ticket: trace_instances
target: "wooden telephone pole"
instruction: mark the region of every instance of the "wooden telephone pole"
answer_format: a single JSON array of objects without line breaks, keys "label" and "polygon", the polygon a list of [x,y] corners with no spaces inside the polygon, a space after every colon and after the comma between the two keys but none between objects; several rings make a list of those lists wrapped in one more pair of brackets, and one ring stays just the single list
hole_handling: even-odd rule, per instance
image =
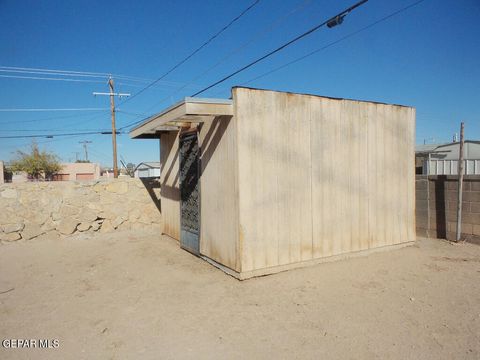
[{"label": "wooden telephone pole", "polygon": [[117,96],[121,97],[125,96],[130,96],[130,94],[122,93],[114,93],[114,82],[112,77],[110,77],[108,82],[109,86],[109,93],[94,92],[93,95],[105,95],[110,96],[111,115],[112,131],[112,136],[113,158],[113,164],[114,178],[118,178],[117,150],[116,137],[115,111],[115,104],[114,97]]},{"label": "wooden telephone pole", "polygon": [[114,83],[112,78],[110,77],[109,81],[110,95],[111,116],[112,128],[112,134],[113,156],[113,164],[114,178],[118,178],[117,152],[116,135],[115,113],[114,92]]}]

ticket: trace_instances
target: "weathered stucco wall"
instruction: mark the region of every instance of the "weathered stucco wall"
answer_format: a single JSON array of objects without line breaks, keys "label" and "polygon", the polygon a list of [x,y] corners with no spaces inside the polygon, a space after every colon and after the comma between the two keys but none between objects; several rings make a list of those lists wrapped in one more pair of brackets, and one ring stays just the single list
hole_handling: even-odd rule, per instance
[{"label": "weathered stucco wall", "polygon": [[161,217],[158,200],[158,193],[159,187],[150,181],[143,181],[139,179],[124,178],[120,179],[102,180],[83,182],[48,182],[9,184],[0,184],[0,239],[2,243],[20,240],[28,240],[39,237],[55,238],[69,235],[78,232],[111,232],[117,229],[139,229],[160,232]]},{"label": "weathered stucco wall", "polygon": [[242,273],[364,250],[415,241],[415,202],[414,148],[415,110],[408,107],[242,88],[233,88],[238,139],[238,174],[239,224]]},{"label": "weathered stucco wall", "polygon": [[161,199],[162,205],[163,227],[162,232],[177,240],[180,239],[180,201],[179,178],[179,132],[169,132],[161,135],[160,148],[161,172],[160,180],[161,186]]},{"label": "weathered stucco wall", "polygon": [[205,122],[201,128],[199,135],[199,143],[201,151],[201,178],[200,182],[201,188],[201,222],[200,253],[236,271],[240,271],[240,265],[237,248],[238,242],[238,194],[236,186],[236,175],[237,163],[235,127],[234,118],[227,116],[219,116]]}]

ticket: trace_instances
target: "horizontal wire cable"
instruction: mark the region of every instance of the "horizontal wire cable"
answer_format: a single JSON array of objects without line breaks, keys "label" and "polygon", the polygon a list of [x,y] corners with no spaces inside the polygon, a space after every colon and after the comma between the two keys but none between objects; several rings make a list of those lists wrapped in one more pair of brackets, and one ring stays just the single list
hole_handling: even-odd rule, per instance
[{"label": "horizontal wire cable", "polygon": [[360,33],[369,29],[374,26],[379,24],[409,9],[421,3],[426,0],[420,0],[400,9],[372,23],[346,35],[328,44],[309,53],[280,66],[258,76],[252,79],[245,82],[241,83],[241,85],[245,85],[252,82],[271,74],[284,68],[307,58],[313,55],[330,47],[348,39]]},{"label": "horizontal wire cable", "polygon": [[0,121],[0,125],[5,124],[18,124],[25,123],[40,122],[54,120],[75,118],[87,116],[86,114],[76,114],[72,115],[58,116],[44,118],[27,120],[22,120],[24,119],[18,120],[14,120]]},{"label": "horizontal wire cable", "polygon": [[65,76],[84,77],[99,78],[103,78],[108,79],[109,75],[96,75],[78,74],[66,72],[62,73],[52,72],[47,71],[25,70],[17,70],[5,69],[1,67],[0,68],[0,72],[10,73],[23,74],[47,75],[52,76]]},{"label": "horizontal wire cable", "polygon": [[132,100],[150,88],[171,73],[191,58],[210,43],[242,17],[250,10],[258,4],[261,0],[255,0],[254,2],[233,19],[226,25],[220,30],[212,36],[200,46],[179,62],[171,68],[158,78],[130,97],[125,100],[118,105],[123,105]]},{"label": "horizontal wire cable", "polygon": [[[8,74],[9,75],[0,74],[0,78],[10,78],[32,80],[61,81],[72,82],[99,83],[107,83],[109,76],[97,75],[79,75],[67,73],[61,74],[46,72],[27,71],[15,70],[5,70],[0,68],[0,72],[9,73],[33,74],[46,75],[52,75],[49,77],[29,76],[25,75],[24,76]],[[140,88],[145,86],[137,83],[147,83],[152,80],[144,79],[146,80],[138,80],[132,77],[124,76],[110,75],[115,79],[120,79],[122,82],[117,83],[117,85],[130,86]],[[154,86],[172,87],[176,87],[184,84],[180,82],[170,81],[161,81]],[[99,78],[103,78],[106,80],[91,80],[70,78],[54,77],[52,76],[78,76]],[[194,84],[188,84],[187,86],[194,89],[200,87],[199,85],[194,86]],[[134,84],[122,81],[128,81],[137,82]]]},{"label": "horizontal wire cable", "polygon": [[65,73],[80,74],[97,75],[110,76],[110,73],[94,72],[77,71],[67,70],[50,69],[40,68],[19,67],[4,66],[0,66],[0,68],[4,69],[17,70],[23,70],[42,71],[56,73]]},{"label": "horizontal wire cable", "polygon": [[13,108],[9,109],[0,109],[0,112],[42,112],[67,111],[100,111],[109,110],[106,108]]},{"label": "horizontal wire cable", "polygon": [[[197,92],[190,96],[194,97],[223,82],[263,60],[272,55],[282,50],[297,41],[303,38],[317,30],[326,24],[333,19],[339,16],[347,14],[356,8],[368,1],[369,0],[363,0],[346,9],[334,16],[310,29],[284,44],[261,57],[246,65],[227,76]],[[147,119],[146,118],[128,124],[119,128],[121,130],[138,124]]]},{"label": "horizontal wire cable", "polygon": [[[252,82],[270,74],[286,67],[302,60],[332,46],[348,39],[356,35],[393,17],[421,3],[426,0],[420,0],[383,17],[378,20],[371,23],[366,26],[348,34],[345,36],[309,53],[272,70],[271,70],[252,79],[242,83],[244,85]],[[147,117],[142,119],[128,124],[118,129],[123,131],[125,128],[134,126],[149,118]]]},{"label": "horizontal wire cable", "polygon": [[194,78],[191,82],[189,82],[177,89],[173,92],[159,101],[154,104],[144,112],[148,112],[160,104],[166,101],[201,78],[223,63],[235,54],[239,52],[254,42],[260,37],[271,32],[279,26],[289,17],[299,11],[304,9],[308,5],[313,1],[311,0],[304,0],[301,4],[297,6],[288,13],[279,18],[275,20],[266,27],[257,32],[248,40],[244,43],[231,51],[213,65]]},{"label": "horizontal wire cable", "polygon": [[[0,129],[0,133],[17,132],[36,132],[40,131],[51,132],[56,132],[65,131],[65,127],[61,129],[12,129],[4,130]],[[84,131],[89,132],[87,131],[97,132],[101,132],[110,131],[112,130],[107,128],[103,129],[100,129],[96,128],[98,129],[69,129],[72,131]]]},{"label": "horizontal wire cable", "polygon": [[95,80],[76,79],[68,78],[62,78],[44,77],[26,76],[10,75],[6,75],[0,74],[1,79],[2,78],[14,78],[18,79],[39,80],[60,81],[72,82],[76,82],[97,83],[105,83],[105,81]]},{"label": "horizontal wire cable", "polygon": [[152,81],[153,79],[144,78],[127,75],[109,73],[91,72],[76,71],[64,70],[57,70],[41,68],[16,67],[4,66],[0,66],[0,71],[6,72],[27,73],[40,74],[45,75],[50,74],[53,76],[66,76],[89,77],[96,77],[107,78],[107,79],[111,76],[115,78],[147,83]]},{"label": "horizontal wire cable", "polygon": [[[20,135],[4,136],[0,136],[0,138],[5,139],[29,138],[43,138],[71,136],[82,135],[92,135],[96,134],[101,135],[111,135],[112,131],[108,130],[109,131],[103,131],[81,132],[70,133],[56,134],[46,134],[24,135]],[[118,131],[117,130],[117,134],[122,134],[122,132]]]},{"label": "horizontal wire cable", "polygon": [[[63,138],[51,139],[43,141],[34,141],[38,144],[46,144],[54,142],[64,141],[66,140],[70,141],[75,138],[78,138],[84,135],[77,135],[75,136],[67,137]],[[24,148],[28,146],[31,146],[32,142],[31,141],[26,143],[21,144],[9,145],[5,146],[2,144],[0,144],[0,148],[3,149],[20,148]]]},{"label": "horizontal wire cable", "polygon": [[197,96],[210,89],[218,85],[253,66],[271,56],[277,53],[291,45],[296,42],[302,39],[311,34],[335,19],[344,16],[356,8],[367,2],[369,0],[362,0],[334,16],[317,25],[305,32],[301,34],[289,41],[266,54],[244,66],[235,71],[210,85],[195,93],[190,96],[193,97]]}]

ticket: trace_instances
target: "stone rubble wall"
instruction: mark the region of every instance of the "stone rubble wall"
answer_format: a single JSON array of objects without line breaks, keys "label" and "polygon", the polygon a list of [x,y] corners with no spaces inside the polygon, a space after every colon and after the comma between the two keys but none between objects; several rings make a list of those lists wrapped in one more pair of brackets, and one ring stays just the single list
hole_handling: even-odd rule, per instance
[{"label": "stone rubble wall", "polygon": [[128,178],[79,182],[75,181],[55,182],[35,182],[12,184],[0,184],[0,243],[21,240],[28,240],[40,237],[51,238],[60,238],[79,232],[112,232],[116,230],[132,230],[156,231],[160,233],[161,215],[159,208],[159,186],[155,186],[155,182]]}]

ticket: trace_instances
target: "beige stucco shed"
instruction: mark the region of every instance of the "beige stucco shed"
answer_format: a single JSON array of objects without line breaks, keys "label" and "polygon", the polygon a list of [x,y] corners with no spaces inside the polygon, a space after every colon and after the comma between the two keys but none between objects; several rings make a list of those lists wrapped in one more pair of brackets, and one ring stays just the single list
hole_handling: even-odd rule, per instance
[{"label": "beige stucco shed", "polygon": [[132,138],[160,138],[161,174],[161,205],[163,220],[163,233],[179,241],[181,246],[234,276],[241,279],[267,274],[376,249],[402,246],[415,240],[414,197],[414,147],[415,111],[412,107],[239,87],[234,87],[231,100],[188,98],[145,121],[130,132]]}]

